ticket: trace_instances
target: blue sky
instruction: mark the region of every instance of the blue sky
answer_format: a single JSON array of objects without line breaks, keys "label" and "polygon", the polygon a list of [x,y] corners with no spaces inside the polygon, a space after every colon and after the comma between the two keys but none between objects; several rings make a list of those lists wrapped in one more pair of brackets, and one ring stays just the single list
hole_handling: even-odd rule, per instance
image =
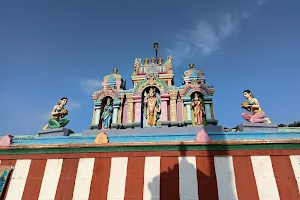
[{"label": "blue sky", "polygon": [[127,88],[132,87],[130,76],[133,71],[134,58],[150,58],[154,55],[153,42],[159,42],[159,53],[164,59],[171,53],[174,59],[175,85],[181,85],[182,74],[188,67],[188,63],[194,63],[196,68],[204,70],[207,82],[215,86],[214,105],[216,118],[222,126],[233,127],[242,122],[240,103],[244,100],[242,94],[243,89],[250,89],[258,99],[262,107],[274,123],[287,123],[300,119],[299,105],[300,23],[300,0],[213,0],[207,1],[193,0],[139,1],[135,0],[125,1],[94,1],[62,0],[40,1],[27,0],[25,1],[0,1],[0,49],[1,83],[0,108],[2,115],[0,122],[0,134],[36,134],[47,122],[49,113],[59,98],[65,96],[69,98],[68,109],[70,122],[68,126],[76,132],[88,129],[92,117],[93,103],[91,95],[94,90],[100,89],[103,76],[111,73],[114,67],[118,68],[120,74],[127,79]]}]

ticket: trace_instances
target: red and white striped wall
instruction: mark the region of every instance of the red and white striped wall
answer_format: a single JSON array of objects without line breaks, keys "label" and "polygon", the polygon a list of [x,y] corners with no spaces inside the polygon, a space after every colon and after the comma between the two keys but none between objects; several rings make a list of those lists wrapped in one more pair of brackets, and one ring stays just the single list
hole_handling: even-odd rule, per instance
[{"label": "red and white striped wall", "polygon": [[90,199],[101,200],[107,199],[112,200],[130,199],[137,200],[194,200],[198,199],[205,200],[232,200],[236,199],[243,200],[293,200],[300,199],[299,191],[300,183],[300,155],[244,155],[240,152],[239,155],[205,156],[190,155],[186,156],[146,156],[135,154],[125,155],[120,153],[120,156],[83,157],[74,155],[63,158],[55,158],[51,155],[33,156],[24,155],[19,159],[2,159],[1,165],[11,165],[15,167],[5,194],[5,200],[49,200],[53,199],[62,200],[86,200]]}]

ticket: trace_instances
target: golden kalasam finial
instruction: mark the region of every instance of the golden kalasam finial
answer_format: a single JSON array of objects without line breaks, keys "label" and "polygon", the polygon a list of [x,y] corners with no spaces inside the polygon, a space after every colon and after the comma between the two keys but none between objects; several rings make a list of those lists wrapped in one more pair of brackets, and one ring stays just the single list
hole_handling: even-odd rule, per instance
[{"label": "golden kalasam finial", "polygon": [[194,64],[192,63],[188,65],[191,67],[189,68],[193,69],[194,68]]},{"label": "golden kalasam finial", "polygon": [[153,57],[151,60],[152,63],[155,63],[156,61],[157,60]]},{"label": "golden kalasam finial", "polygon": [[115,68],[113,70],[114,74],[117,74],[118,70],[119,69]]},{"label": "golden kalasam finial", "polygon": [[161,57],[158,59],[158,64],[162,64],[163,60]]},{"label": "golden kalasam finial", "polygon": [[147,58],[144,60],[144,64],[147,65],[148,65],[149,61],[149,59]]}]

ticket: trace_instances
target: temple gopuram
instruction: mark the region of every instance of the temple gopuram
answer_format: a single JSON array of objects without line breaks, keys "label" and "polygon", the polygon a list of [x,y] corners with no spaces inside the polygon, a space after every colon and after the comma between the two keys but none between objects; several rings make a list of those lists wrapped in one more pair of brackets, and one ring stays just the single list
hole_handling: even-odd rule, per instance
[{"label": "temple gopuram", "polygon": [[[174,127],[212,125],[217,125],[218,121],[214,117],[212,99],[213,101],[214,87],[206,84],[206,79],[203,71],[194,68],[194,64],[190,64],[190,68],[184,72],[184,78],[182,86],[174,86],[174,75],[172,67],[172,56],[168,56],[165,62],[160,57],[156,62],[156,58],[152,58],[150,63],[146,57],[143,64],[140,58],[136,58],[133,67],[134,71],[131,77],[134,88],[126,90],[125,85],[125,81],[121,75],[117,74],[118,70],[114,68],[114,73],[104,77],[102,84],[103,89],[93,92],[94,108],[91,129],[114,129],[160,127]],[[105,120],[101,117],[106,109],[111,109],[111,116]]]},{"label": "temple gopuram", "polygon": [[[43,129],[31,135],[6,135],[0,138],[0,199],[11,200],[119,200],[123,199],[138,200],[250,200],[300,200],[300,127],[279,127],[271,122],[272,116],[267,116],[258,99],[250,90],[236,91],[245,97],[246,101],[241,103],[241,119],[234,128],[226,128],[219,124],[214,114],[213,99],[215,90],[213,86],[206,83],[205,73],[190,63],[183,73],[183,83],[177,87],[174,83],[173,60],[171,55],[164,60],[157,57],[150,60],[135,58],[131,78],[134,87],[130,89],[126,89],[126,80],[119,74],[117,68],[103,78],[101,90],[96,91],[91,95],[94,104],[91,108],[92,118],[91,124],[86,124],[87,129],[75,134],[68,118],[69,111],[65,107],[68,103],[68,97],[57,97],[58,103],[52,106],[51,114]],[[158,46],[155,42],[156,55]]]}]

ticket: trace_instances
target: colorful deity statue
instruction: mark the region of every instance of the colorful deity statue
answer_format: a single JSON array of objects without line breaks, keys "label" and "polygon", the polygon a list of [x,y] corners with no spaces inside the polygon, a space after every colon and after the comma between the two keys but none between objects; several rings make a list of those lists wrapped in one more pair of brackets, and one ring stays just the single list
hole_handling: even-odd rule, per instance
[{"label": "colorful deity statue", "polygon": [[191,103],[192,107],[193,107],[194,113],[195,125],[202,125],[202,117],[205,116],[205,111],[202,105],[201,100],[199,97],[198,93],[195,93],[194,98]]},{"label": "colorful deity statue", "polygon": [[109,129],[111,123],[112,115],[113,108],[112,105],[111,98],[109,98],[108,97],[107,102],[103,110],[103,112],[101,118],[103,120],[102,124],[103,122],[103,128],[105,129]]},{"label": "colorful deity statue", "polygon": [[160,118],[160,114],[161,110],[160,100],[156,95],[155,88],[152,88],[152,86],[149,90],[148,96],[146,93],[145,96],[144,103],[145,107],[144,111],[145,111],[144,115],[147,121],[147,125],[151,127],[156,126],[157,124],[158,119]]},{"label": "colorful deity statue", "polygon": [[241,107],[249,112],[253,112],[251,113],[242,113],[242,117],[246,120],[252,123],[264,123],[264,122],[268,124],[271,123],[270,119],[265,117],[265,113],[264,112],[260,106],[258,101],[254,96],[250,90],[245,90],[243,93],[244,96],[247,100],[247,102],[243,102],[241,106]]},{"label": "colorful deity statue", "polygon": [[59,100],[57,105],[54,106],[52,110],[50,119],[49,120],[48,124],[43,127],[43,130],[50,129],[65,127],[69,122],[69,119],[64,118],[67,114],[68,116],[68,110],[67,110],[63,107],[67,104],[68,100],[66,97],[64,97]]}]

